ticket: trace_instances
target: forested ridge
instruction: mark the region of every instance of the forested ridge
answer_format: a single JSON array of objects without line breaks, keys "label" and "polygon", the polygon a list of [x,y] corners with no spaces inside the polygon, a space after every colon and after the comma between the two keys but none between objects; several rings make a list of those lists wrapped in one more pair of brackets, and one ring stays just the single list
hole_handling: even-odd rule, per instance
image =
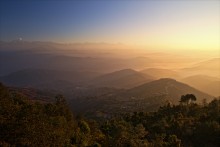
[{"label": "forested ridge", "polygon": [[57,95],[53,103],[43,103],[31,101],[24,95],[11,91],[0,83],[0,146],[77,146],[75,147],[92,146],[96,147],[100,146],[139,147],[143,146],[150,147],[186,147],[190,146],[197,147],[216,147],[220,146],[220,99],[215,99],[208,103],[204,100],[203,105],[196,104],[196,98],[193,94],[183,95],[180,99],[180,103],[177,105],[173,105],[169,103],[160,107],[156,112],[137,112],[121,114],[117,114],[108,118],[104,118],[100,120],[92,120],[76,114],[73,114],[69,108],[65,99],[62,95]]}]

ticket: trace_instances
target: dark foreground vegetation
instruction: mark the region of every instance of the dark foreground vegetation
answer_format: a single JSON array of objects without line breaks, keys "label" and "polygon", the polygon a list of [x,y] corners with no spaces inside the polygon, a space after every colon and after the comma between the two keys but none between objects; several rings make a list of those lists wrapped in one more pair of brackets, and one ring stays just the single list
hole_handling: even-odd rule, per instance
[{"label": "dark foreground vegetation", "polygon": [[15,92],[10,92],[7,88],[0,84],[0,146],[60,146],[58,147],[65,146],[92,146],[96,147],[101,146],[117,146],[128,147],[126,146],[137,147],[145,146],[154,147],[178,147],[182,146],[209,147],[216,147],[220,146],[220,100],[216,99],[207,104],[204,100],[203,106],[195,103],[196,99],[193,95],[185,95],[181,97],[179,105],[172,105],[168,104],[162,107],[161,106],[157,112],[135,112],[131,114],[122,114],[107,119],[99,120],[89,120],[78,116],[74,116],[68,107],[64,98],[60,95],[55,97],[55,103],[42,103],[30,101],[28,98]]}]

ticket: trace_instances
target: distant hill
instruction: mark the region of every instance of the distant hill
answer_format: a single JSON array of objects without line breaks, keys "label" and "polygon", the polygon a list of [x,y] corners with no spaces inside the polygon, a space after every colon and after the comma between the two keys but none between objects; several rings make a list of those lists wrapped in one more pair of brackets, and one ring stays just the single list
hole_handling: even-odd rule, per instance
[{"label": "distant hill", "polygon": [[183,79],[181,81],[194,87],[209,94],[216,96],[220,96],[220,79],[215,77],[211,77],[206,75],[193,75],[195,76],[190,76]]},{"label": "distant hill", "polygon": [[220,68],[219,64],[220,66],[220,58],[214,58],[203,62],[202,62],[195,64],[196,68],[199,68],[212,69],[216,70]]},{"label": "distant hill", "polygon": [[215,58],[202,62],[195,64],[192,66],[191,67],[182,69],[181,72],[182,72],[186,75],[190,76],[200,74],[212,76],[220,78],[220,58]]},{"label": "distant hill", "polygon": [[103,95],[98,94],[103,90],[97,89],[95,94],[93,90],[93,96],[91,95],[88,97],[81,97],[77,99],[71,99],[71,105],[74,110],[83,113],[89,114],[93,114],[97,112],[101,112],[105,114],[124,113],[138,111],[136,112],[145,111],[155,111],[161,106],[170,102],[173,104],[179,104],[180,99],[182,95],[189,94],[194,94],[197,98],[197,103],[201,103],[203,99],[207,99],[207,102],[215,97],[207,94],[187,85],[172,79],[167,78],[165,79],[161,79],[149,82],[133,88],[125,90],[114,90],[114,89],[106,91]]},{"label": "distant hill", "polygon": [[204,86],[203,90],[210,90],[206,92],[211,93],[215,96],[218,97],[220,96],[220,81],[214,81]]},{"label": "distant hill", "polygon": [[175,79],[180,77],[180,74],[179,76],[178,72],[171,70],[167,69],[153,68],[150,68],[142,70],[139,72],[150,75],[151,76],[157,78],[155,79],[166,78],[173,78]]},{"label": "distant hill", "polygon": [[165,79],[161,79],[147,83],[137,87],[130,89],[123,93],[126,96],[132,97],[138,99],[142,99],[155,96],[164,95],[168,101],[170,101],[173,103],[178,103],[180,99],[181,95],[190,94],[194,94],[197,98],[199,102],[206,98],[207,100],[211,98],[213,98],[213,96],[209,95],[198,90],[185,84],[172,79],[166,78]]},{"label": "distant hill", "polygon": [[[86,71],[96,71],[106,73],[126,68],[142,68],[147,66],[151,66],[155,61],[147,57],[139,57],[135,58],[133,53],[129,53],[129,51],[130,50],[126,50],[128,53],[124,54],[124,49],[116,49],[110,45],[112,49],[108,48],[109,44],[77,44],[71,45],[54,43],[50,42],[28,42],[9,42],[7,43],[1,42],[0,49],[0,76],[2,76],[21,70],[28,68],[35,68],[55,70],[59,70]],[[99,45],[98,49],[95,45]],[[91,48],[88,46],[94,46]],[[127,54],[133,54],[131,55]]]},{"label": "distant hill", "polygon": [[121,70],[110,73],[100,76],[96,78],[90,82],[90,85],[97,87],[106,87],[123,88],[131,88],[142,84],[151,81],[155,79],[153,77],[146,74],[140,73],[134,70],[130,69],[124,69],[122,70]]},{"label": "distant hill", "polygon": [[11,86],[26,87],[30,87],[44,89],[49,89],[62,90],[68,88],[72,88],[72,89],[76,86],[80,85],[84,82],[90,80],[95,77],[99,75],[99,73],[91,72],[87,72],[67,71],[63,71],[44,69],[25,69],[23,70],[17,71],[2,77],[0,77],[0,81],[7,85]]}]

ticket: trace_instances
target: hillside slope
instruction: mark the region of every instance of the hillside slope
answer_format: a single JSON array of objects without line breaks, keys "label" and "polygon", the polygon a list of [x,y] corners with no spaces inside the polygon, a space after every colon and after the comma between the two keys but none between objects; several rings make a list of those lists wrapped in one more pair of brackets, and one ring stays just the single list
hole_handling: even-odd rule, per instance
[{"label": "hillside slope", "polygon": [[165,79],[161,79],[147,83],[137,87],[127,90],[124,94],[128,96],[140,99],[157,96],[162,95],[166,96],[166,99],[172,102],[173,103],[178,103],[181,96],[181,95],[190,94],[188,93],[194,94],[197,98],[200,103],[205,98],[208,100],[213,97],[190,86],[172,79],[166,78]]},{"label": "hillside slope", "polygon": [[17,71],[2,77],[0,77],[0,81],[7,85],[11,86],[26,87],[40,88],[41,90],[42,88],[49,89],[53,89],[57,90],[64,89],[68,87],[73,88],[76,86],[80,85],[84,82],[90,80],[95,77],[99,75],[99,73],[92,72],[88,72],[68,71],[55,70],[43,69],[25,69],[23,70]]},{"label": "hillside slope", "polygon": [[209,94],[216,96],[220,96],[220,79],[215,77],[212,77],[204,75],[196,75],[188,77],[187,77],[181,80],[181,81],[194,87]]},{"label": "hillside slope", "polygon": [[155,79],[153,77],[146,74],[143,74],[131,69],[124,69],[122,70],[116,71],[111,73],[100,76],[96,78],[90,82],[90,85],[97,87],[106,87],[123,88],[132,88],[134,87],[153,80]]},{"label": "hillside slope", "polygon": [[167,69],[153,68],[147,68],[149,69],[145,69],[139,72],[146,74],[147,74],[158,79],[163,78],[173,78],[175,79],[180,77],[180,74],[179,76],[178,72],[171,70]]}]

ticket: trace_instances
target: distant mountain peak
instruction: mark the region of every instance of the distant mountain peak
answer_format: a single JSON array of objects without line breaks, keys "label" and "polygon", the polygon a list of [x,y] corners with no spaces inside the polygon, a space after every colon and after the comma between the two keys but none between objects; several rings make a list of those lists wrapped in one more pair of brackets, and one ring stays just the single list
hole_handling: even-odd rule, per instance
[{"label": "distant mountain peak", "polygon": [[130,68],[126,68],[128,69],[124,69],[113,72],[112,74],[115,73],[136,73],[138,72]]},{"label": "distant mountain peak", "polygon": [[170,78],[161,78],[157,81],[167,81],[178,82],[174,79]]},{"label": "distant mountain peak", "polygon": [[129,88],[134,87],[138,85],[140,85],[146,82],[152,81],[153,79],[152,77],[129,68],[128,69],[124,69],[116,71],[102,75],[98,77],[91,82],[92,85],[95,85],[99,87],[101,86],[108,87],[126,88]]}]

